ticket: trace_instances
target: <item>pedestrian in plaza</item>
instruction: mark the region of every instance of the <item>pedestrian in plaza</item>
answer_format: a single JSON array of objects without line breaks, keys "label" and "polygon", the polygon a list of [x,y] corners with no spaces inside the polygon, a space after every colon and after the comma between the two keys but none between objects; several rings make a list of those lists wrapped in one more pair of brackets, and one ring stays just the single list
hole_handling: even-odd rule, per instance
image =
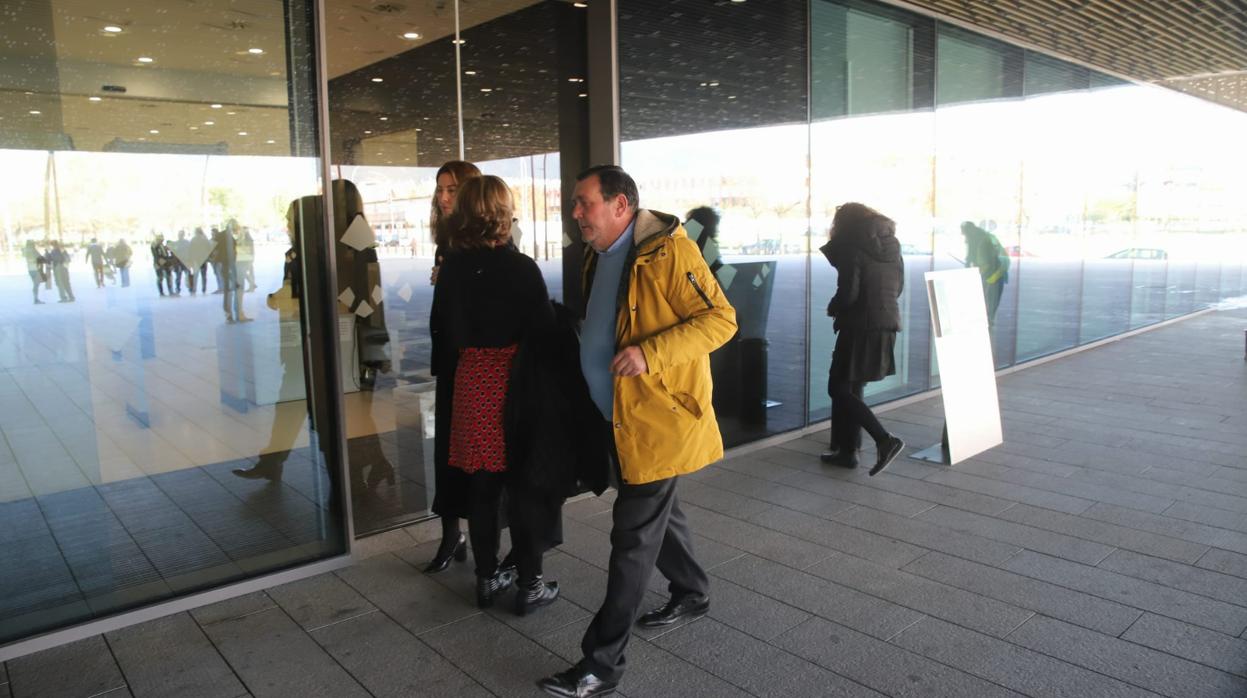
[{"label": "pedestrian in plaza", "polygon": [[[537,685],[551,695],[583,698],[614,692],[623,673],[625,650],[635,621],[644,627],[660,627],[708,612],[709,579],[693,555],[691,533],[676,492],[679,476],[694,472],[723,456],[723,445],[712,405],[709,353],[728,341],[736,331],[735,311],[728,303],[695,242],[689,239],[676,216],[640,208],[636,182],[618,166],[597,166],[580,174],[575,188],[573,214],[586,244],[582,283],[586,305],[581,334],[580,363],[591,397],[602,418],[598,427],[613,435],[613,473],[618,493],[612,511],[611,549],[605,598],[581,641],[582,659],[569,669],[539,681]],[[654,566],[668,579],[671,597],[666,604],[637,618]]]},{"label": "pedestrian in plaza", "polygon": [[53,275],[59,297],[59,303],[65,303],[74,302],[76,299],[72,289],[69,267],[72,258],[59,241],[53,241],[51,250],[47,256],[52,268]]},{"label": "pedestrian in plaza", "polygon": [[254,269],[255,249],[255,244],[249,228],[243,227],[237,241],[237,263],[240,279],[244,285],[246,292],[253,292],[257,288]]},{"label": "pedestrian in plaza", "polygon": [[[221,294],[225,293],[224,287],[222,255],[224,254],[226,243],[224,238],[229,234],[214,226],[211,230],[211,241],[213,246],[208,258],[208,262],[212,267],[216,281],[217,287],[212,294]],[[205,293],[206,291],[206,280],[205,282]]]},{"label": "pedestrian in plaza", "polygon": [[898,299],[904,288],[904,265],[892,220],[861,203],[847,203],[837,207],[828,241],[820,249],[838,273],[837,290],[826,311],[833,319],[837,336],[828,377],[828,393],[832,400],[831,449],[820,456],[823,463],[856,469],[861,441],[861,429],[865,428],[875,441],[877,460],[868,475],[874,476],[894,460],[904,447],[904,442],[886,430],[863,400],[864,384],[895,374],[894,348],[897,333],[901,328]]},{"label": "pedestrian in plaza", "polygon": [[172,278],[172,269],[176,261],[162,234],[157,233],[150,247],[153,265],[156,276],[158,290],[161,296],[173,295]]},{"label": "pedestrian in plaza", "polygon": [[130,287],[130,268],[132,261],[133,251],[124,238],[121,238],[112,248],[112,261],[120,277],[120,285],[123,287]]},{"label": "pedestrian in plaza", "polygon": [[[499,569],[500,508],[507,470],[507,447],[503,420],[513,359],[521,342],[533,332],[552,323],[553,315],[544,280],[535,262],[508,246],[513,205],[510,189],[500,177],[471,177],[459,185],[453,211],[439,223],[443,228],[439,235],[449,249],[438,274],[430,319],[435,376],[453,386],[449,408],[449,434],[436,433],[445,450],[447,467],[438,483],[437,499],[452,512],[467,512],[476,574],[476,599],[479,607],[490,607],[498,595],[514,583],[514,572]],[[526,549],[525,545],[539,539],[525,528],[526,520],[511,519],[516,562],[526,565],[519,573],[535,583],[531,608],[546,605],[557,597],[557,585],[540,580],[540,549]]]},{"label": "pedestrian in plaza", "polygon": [[223,292],[223,307],[227,324],[251,322],[252,318],[248,317],[243,310],[244,289],[238,266],[237,235],[239,228],[237,221],[231,219],[220,236],[217,250],[221,285]]},{"label": "pedestrian in plaza", "polygon": [[[435,441],[434,475],[435,487],[432,511],[440,517],[442,528],[441,542],[433,558],[425,567],[425,573],[435,573],[446,569],[452,559],[465,560],[467,541],[460,529],[460,518],[467,518],[467,512],[456,504],[461,498],[445,496],[448,478],[455,479],[455,474],[447,471],[446,456],[446,439],[438,437]],[[433,196],[430,223],[435,243],[434,263],[429,282],[435,286],[440,266],[449,248],[441,222],[452,213],[459,186],[469,178],[480,176],[480,171],[474,164],[464,161],[450,161],[443,164],[436,173],[436,188]],[[436,381],[435,394],[436,413],[435,418],[435,434],[449,434],[449,410],[453,389],[450,377]],[[440,343],[435,332],[432,337],[435,349]]]},{"label": "pedestrian in plaza", "polygon": [[104,250],[96,238],[92,238],[85,250],[85,256],[91,265],[95,282],[98,288],[104,288],[105,264],[105,257]]},{"label": "pedestrian in plaza", "polygon": [[[188,272],[189,292],[196,296],[198,284],[198,291],[206,294],[207,280],[208,257],[210,257],[213,243],[206,236],[202,227],[196,227],[193,233],[190,246],[192,262],[196,259],[204,259],[199,264],[197,269],[191,267]],[[199,257],[195,252],[201,250],[209,250],[208,256]]]},{"label": "pedestrian in plaza", "polygon": [[28,273],[32,283],[32,288],[33,304],[44,304],[39,298],[39,286],[44,281],[41,269],[43,262],[43,255],[40,254],[33,240],[27,240],[23,249],[23,256],[26,262]]},{"label": "pedestrian in plaza", "polygon": [[966,253],[965,266],[978,268],[982,280],[989,330],[994,328],[995,317],[1002,297],[1004,285],[1008,283],[1008,273],[1010,265],[1010,259],[999,240],[994,234],[970,221],[966,221],[961,224],[961,231],[966,243]]}]

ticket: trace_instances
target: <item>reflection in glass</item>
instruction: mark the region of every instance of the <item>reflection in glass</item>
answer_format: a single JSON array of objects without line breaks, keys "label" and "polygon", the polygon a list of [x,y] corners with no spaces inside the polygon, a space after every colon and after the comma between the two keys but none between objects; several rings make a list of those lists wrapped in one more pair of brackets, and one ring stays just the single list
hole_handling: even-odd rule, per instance
[{"label": "reflection in glass", "polygon": [[[308,413],[303,371],[316,353],[298,322],[291,329],[248,290],[281,287],[289,239],[284,218],[288,202],[318,189],[318,154],[294,124],[313,123],[312,96],[287,68],[312,65],[307,3],[252,3],[245,38],[201,29],[237,19],[234,3],[208,0],[188,5],[30,2],[0,29],[0,118],[0,360],[0,557],[0,642],[343,552],[346,548],[336,463],[326,463]],[[248,470],[276,447],[290,454],[282,480],[240,480],[231,470]],[[220,295],[204,292],[205,265],[222,264]],[[123,31],[111,36],[102,31],[99,16],[114,18]],[[11,261],[21,263],[21,277],[7,274]]]}]

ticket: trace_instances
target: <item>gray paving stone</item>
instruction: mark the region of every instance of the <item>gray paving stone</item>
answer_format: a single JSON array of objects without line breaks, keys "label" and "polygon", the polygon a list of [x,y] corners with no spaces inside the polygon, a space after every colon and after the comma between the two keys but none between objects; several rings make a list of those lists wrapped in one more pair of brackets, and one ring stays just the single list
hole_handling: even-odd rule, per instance
[{"label": "gray paving stone", "polygon": [[1227,636],[1223,634],[1153,614],[1146,613],[1121,638],[1126,640],[1243,677],[1247,679],[1247,640]]},{"label": "gray paving stone", "polygon": [[1022,524],[1013,523],[994,518],[941,506],[920,514],[917,519],[951,529],[968,533],[1063,558],[1094,565],[1104,558],[1114,549],[1110,546]]},{"label": "gray paving stone", "polygon": [[787,509],[775,507],[755,516],[751,520],[770,529],[777,530],[801,539],[815,543],[827,549],[856,555],[890,567],[900,567],[923,554],[924,550],[916,546],[851,526]]},{"label": "gray paving stone", "polygon": [[1237,553],[1216,548],[1212,548],[1194,564],[1199,567],[1216,571],[1242,578],[1247,578],[1247,555]]},{"label": "gray paving stone", "polygon": [[922,613],[863,593],[851,588],[753,556],[747,556],[723,566],[715,571],[715,575],[770,598],[885,640],[923,617]]},{"label": "gray paving stone", "polygon": [[[873,486],[898,494],[933,503],[983,514],[994,515],[1014,505],[1014,502],[1000,498],[968,491],[932,482],[928,479],[918,480],[907,477],[896,477],[897,462],[894,462],[888,469],[867,481]],[[937,468],[923,465],[927,470],[921,474],[924,479],[944,470],[944,465]]]},{"label": "gray paving stone", "polygon": [[293,695],[334,697],[341,696],[368,696],[367,691],[327,654],[292,620],[278,607],[204,626],[204,631],[250,692],[256,697]]},{"label": "gray paving stone", "polygon": [[[912,516],[929,508],[932,503],[904,495],[897,494],[822,473],[813,473],[795,470],[781,478],[779,482],[791,486],[808,490],[838,499],[904,516]],[[864,473],[859,477],[866,478]],[[836,475],[844,476],[843,472]]]},{"label": "gray paving stone", "polygon": [[934,525],[926,521],[902,517],[863,507],[834,516],[834,520],[892,539],[903,541],[930,550],[938,550],[955,556],[995,565],[1002,563],[1021,549],[1019,546],[948,528]]},{"label": "gray paving stone", "polygon": [[1240,531],[1247,531],[1247,515],[1186,502],[1177,502],[1163,512],[1164,516],[1214,527]]},{"label": "gray paving stone", "polygon": [[1134,529],[1206,545],[1215,545],[1224,531],[1204,525],[1110,505],[1097,503],[1081,515],[1085,517]]},{"label": "gray paving stone", "polygon": [[1107,545],[1180,562],[1194,562],[1207,552],[1208,546],[1137,530],[1122,526],[1024,505],[1018,505],[1000,513],[999,517],[1006,520]]},{"label": "gray paving stone", "polygon": [[1075,497],[961,473],[952,470],[944,473],[938,473],[925,480],[956,488],[1040,507],[1073,514],[1081,513],[1095,503],[1091,500]]},{"label": "gray paving stone", "polygon": [[832,550],[770,528],[747,522],[695,506],[683,507],[692,529],[713,540],[797,568],[807,567],[834,554]]},{"label": "gray paving stone", "polygon": [[1193,566],[1138,554],[1130,551],[1118,550],[1100,563],[1099,567],[1173,588],[1205,596],[1241,606],[1247,606],[1247,580]]},{"label": "gray paving stone", "polygon": [[492,693],[502,696],[533,696],[544,695],[534,683],[542,677],[567,668],[565,661],[542,646],[488,615],[477,614],[423,634],[421,639],[453,663],[458,668]]},{"label": "gray paving stone", "polygon": [[1019,694],[965,672],[926,658],[918,654],[816,616],[776,639],[775,644],[799,656],[888,695],[903,698],[926,696],[973,696],[980,698],[1015,696]]},{"label": "gray paving stone", "polygon": [[823,696],[882,696],[882,694],[774,646],[710,619],[705,619],[684,626],[655,640],[655,644],[757,696],[818,695]]},{"label": "gray paving stone", "polygon": [[188,698],[232,698],[245,692],[245,688],[194,620],[189,614],[180,613],[109,633],[106,638],[134,696],[184,696]]},{"label": "gray paving stone", "polygon": [[126,688],[127,684],[102,635],[85,639],[7,661],[9,683],[8,688],[14,695],[23,698],[47,698],[86,697]]},{"label": "gray paving stone", "polygon": [[1095,696],[1099,698],[1120,698],[1128,696],[1152,696],[1149,692],[1117,680],[1073,665],[1034,651],[933,618],[926,618],[895,637],[893,642],[914,652],[1024,694],[1034,696]]},{"label": "gray paving stone", "polygon": [[304,629],[309,631],[375,610],[374,606],[343,581],[332,574],[323,574],[287,584],[267,590],[267,594]]},{"label": "gray paving stone", "polygon": [[711,603],[709,617],[762,640],[770,640],[810,618],[809,613],[718,577],[712,577],[710,591]]},{"label": "gray paving stone", "polygon": [[936,552],[933,552],[906,566],[903,570],[939,582],[996,599],[1020,608],[1028,609],[1115,636],[1123,632],[1143,614],[1140,610],[1053,584]]},{"label": "gray paving stone", "polygon": [[369,602],[386,613],[410,631],[417,634],[480,612],[475,607],[392,554],[386,553],[337,572],[338,576]]},{"label": "gray paving stone", "polygon": [[968,465],[958,464],[956,471],[1071,496],[1159,514],[1173,504],[1175,500],[1072,479],[1065,476],[1057,476],[1018,469],[1004,465],[983,463],[972,463]]},{"label": "gray paving stone", "polygon": [[1221,531],[1217,538],[1213,544],[1216,547],[1244,554],[1247,554],[1247,533],[1235,531]]},{"label": "gray paving stone", "polygon": [[1033,612],[975,593],[849,556],[839,556],[834,559],[810,568],[807,572],[837,583],[912,609],[999,637],[1004,636],[1032,616]]},{"label": "gray paving stone", "polygon": [[312,638],[374,696],[404,696],[423,695],[446,696],[490,696],[488,691],[432,648],[422,642],[383,613],[375,611],[311,631]]},{"label": "gray paving stone", "polygon": [[687,480],[680,483],[678,495],[682,505],[694,505],[745,520],[752,515],[771,508],[769,504],[758,499],[743,495],[721,488],[708,486],[699,481]]},{"label": "gray paving stone", "polygon": [[703,480],[706,485],[724,489],[775,505],[819,516],[829,516],[858,506],[848,502],[733,471],[721,470]]},{"label": "gray paving stone", "polygon": [[264,592],[253,592],[248,594],[195,609],[189,612],[199,624],[204,626],[241,617],[277,606]]},{"label": "gray paving stone", "polygon": [[1228,634],[1237,635],[1247,628],[1247,609],[1120,574],[1026,551],[1009,561],[1005,567],[1014,572],[1180,620]]},{"label": "gray paving stone", "polygon": [[1247,695],[1247,680],[1161,652],[1050,618],[1035,617],[1009,636],[1010,641],[1071,663],[1165,695],[1188,697],[1215,697]]}]

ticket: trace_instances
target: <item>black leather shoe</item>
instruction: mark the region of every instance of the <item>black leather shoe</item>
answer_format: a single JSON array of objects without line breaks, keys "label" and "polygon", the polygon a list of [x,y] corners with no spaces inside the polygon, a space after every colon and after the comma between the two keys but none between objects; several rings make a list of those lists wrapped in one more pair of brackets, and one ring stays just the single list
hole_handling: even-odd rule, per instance
[{"label": "black leather shoe", "polygon": [[673,598],[663,606],[641,616],[637,622],[641,627],[652,628],[669,625],[683,618],[698,618],[708,613],[709,603],[708,597],[698,594],[688,594],[678,599]]},{"label": "black leather shoe", "polygon": [[266,479],[273,483],[280,481],[283,473],[283,466],[280,464],[274,465],[270,463],[261,462],[256,465],[247,469],[232,469],[232,474],[240,478],[253,480]]},{"label": "black leather shoe", "polygon": [[426,566],[424,571],[427,575],[443,571],[449,566],[451,559],[461,562],[465,561],[467,556],[467,547],[466,536],[460,532],[454,545],[448,551],[445,538],[435,556]]},{"label": "black leather shoe", "polygon": [[869,472],[869,476],[873,476],[888,466],[900,453],[905,445],[902,440],[894,436],[888,436],[884,441],[880,442],[876,445],[878,454],[876,463]]},{"label": "black leather shoe", "polygon": [[615,693],[618,683],[604,680],[585,669],[577,665],[565,671],[537,681],[537,686],[548,694],[565,698],[588,698]]},{"label": "black leather shoe", "polygon": [[559,597],[559,587],[556,581],[544,582],[539,575],[532,583],[518,584],[514,610],[516,615],[525,616],[529,613],[554,602]]},{"label": "black leather shoe", "polygon": [[487,608],[492,607],[494,600],[513,585],[516,577],[511,573],[503,572],[497,572],[489,577],[477,577],[476,596],[478,608]]}]

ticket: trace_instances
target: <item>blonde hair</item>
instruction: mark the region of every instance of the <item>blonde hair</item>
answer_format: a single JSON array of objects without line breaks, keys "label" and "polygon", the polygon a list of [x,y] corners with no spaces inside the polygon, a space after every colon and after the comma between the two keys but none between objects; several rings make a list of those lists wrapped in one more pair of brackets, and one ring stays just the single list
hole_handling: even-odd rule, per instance
[{"label": "blonde hair", "polygon": [[513,198],[509,187],[501,178],[490,175],[468,178],[460,186],[452,213],[439,223],[438,237],[445,240],[451,249],[462,250],[494,247],[510,239],[513,212]]}]

